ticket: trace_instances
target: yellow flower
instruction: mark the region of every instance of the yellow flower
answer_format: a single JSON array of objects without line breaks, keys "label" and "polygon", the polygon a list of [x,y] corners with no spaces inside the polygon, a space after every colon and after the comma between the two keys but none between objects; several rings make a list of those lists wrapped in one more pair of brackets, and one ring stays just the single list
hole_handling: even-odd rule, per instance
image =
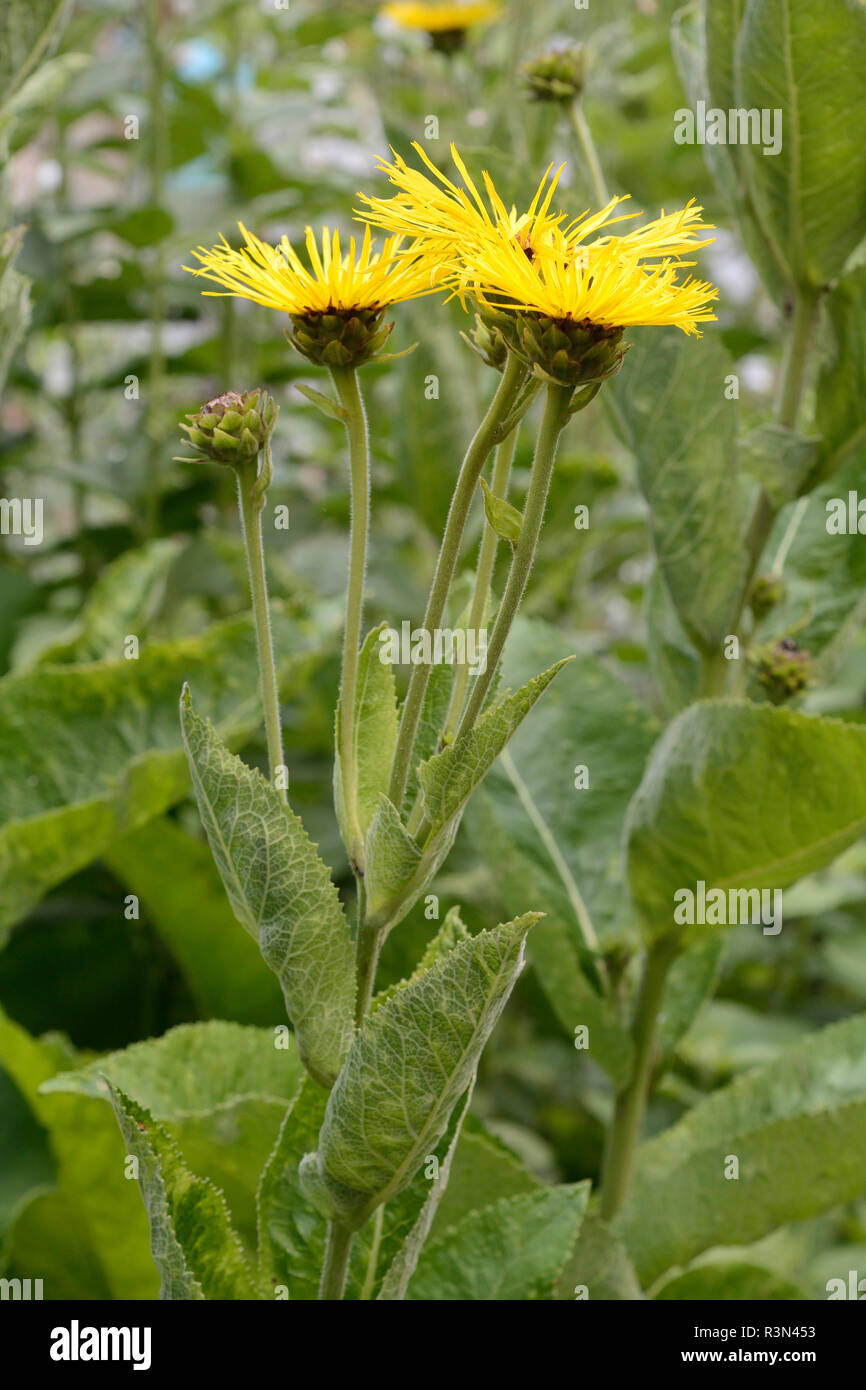
[{"label": "yellow flower", "polygon": [[687,333],[698,333],[697,323],[715,318],[710,306],[718,291],[709,284],[679,275],[693,261],[682,259],[714,240],[702,234],[712,229],[701,221],[701,208],[694,203],[623,235],[611,234],[612,225],[640,216],[617,211],[624,198],[613,198],[605,208],[567,223],[564,214],[551,214],[550,207],[559,172],[549,168],[525,214],[506,208],[487,173],[482,174],[488,202],[483,199],[453,146],[451,153],[464,185],[461,189],[439,172],[417,144],[415,148],[437,181],[409,167],[398,157],[382,167],[399,191],[392,199],[362,198],[369,208],[360,216],[393,232],[412,235],[439,260],[439,275],[463,297],[468,293],[483,306],[535,313],[551,319],[587,324],[606,330],[646,324],[674,324]]},{"label": "yellow flower", "polygon": [[532,231],[538,236],[562,222],[564,217],[550,218],[549,209],[561,169],[554,173],[552,164],[547,170],[527,210],[519,214],[514,206],[507,208],[486,172],[482,175],[489,202],[488,207],[453,144],[450,151],[465,187],[459,187],[438,170],[417,141],[412,146],[434,177],[430,178],[423,173],[408,166],[402,157],[393,152],[393,164],[381,159],[380,168],[399,191],[396,197],[378,198],[358,194],[366,207],[356,212],[362,220],[393,233],[416,238],[430,256],[438,256],[442,262],[451,261],[456,253],[485,243],[491,235],[501,235],[503,239],[524,239]]},{"label": "yellow flower", "polygon": [[682,260],[683,255],[708,244],[713,238],[698,240],[698,233],[707,229],[700,219],[701,209],[692,202],[679,212],[659,217],[638,231],[622,235],[592,235],[619,219],[609,216],[622,199],[614,199],[602,212],[578,220],[565,229],[547,227],[541,236],[530,234],[527,242],[493,233],[480,245],[470,246],[453,266],[453,275],[462,295],[467,292],[482,305],[519,309],[556,319],[586,322],[608,329],[645,325],[675,325],[688,334],[699,334],[697,323],[716,318],[710,306],[719,292],[711,285],[679,273],[695,262]]},{"label": "yellow flower", "polygon": [[343,314],[356,310],[382,310],[389,305],[429,293],[437,287],[431,283],[430,265],[411,248],[404,248],[401,236],[387,238],[380,253],[372,252],[369,226],[365,230],[360,249],[351,237],[348,254],[341,254],[339,232],[323,228],[320,253],[312,227],[306,228],[307,267],[301,260],[285,235],[276,247],[261,240],[238,223],[245,245],[237,251],[224,239],[210,250],[200,247],[192,251],[202,266],[184,268],[225,288],[215,291],[202,291],[208,296],[245,298],[263,306],[298,316],[314,315],[332,312]]},{"label": "yellow flower", "polygon": [[465,3],[424,3],[420,0],[398,0],[382,7],[380,13],[401,27],[422,30],[431,34],[442,33],[454,33],[465,30],[474,25],[489,22],[499,17],[502,7],[491,0],[469,0]]}]

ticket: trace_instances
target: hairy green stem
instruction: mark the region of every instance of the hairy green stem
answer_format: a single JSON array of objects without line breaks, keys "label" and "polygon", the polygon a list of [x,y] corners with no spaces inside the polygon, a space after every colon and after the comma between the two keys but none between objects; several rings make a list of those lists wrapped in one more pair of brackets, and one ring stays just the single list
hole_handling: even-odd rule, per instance
[{"label": "hairy green stem", "polygon": [[328,1225],[325,1252],[318,1295],[319,1300],[336,1301],[342,1299],[345,1288],[352,1242],[354,1233],[334,1218]]},{"label": "hairy green stem", "polygon": [[355,874],[360,876],[364,870],[364,843],[358,812],[357,762],[355,711],[370,508],[369,447],[366,415],[355,368],[331,368],[331,374],[344,415],[349,449],[351,503],[349,561],[346,597],[346,617],[341,668],[339,734],[337,752],[349,842],[346,846]]},{"label": "hairy green stem", "polygon": [[[499,538],[493,528],[485,520],[467,626],[470,631],[479,631],[485,619]],[[494,497],[506,499],[519,430],[517,425],[497,448],[491,482],[491,492]],[[464,663],[457,668],[441,742],[446,744],[451,742],[461,715],[469,679],[469,665]]]},{"label": "hairy green stem", "polygon": [[[497,444],[502,423],[506,420],[527,374],[525,366],[510,353],[498,386],[489,407],[471,442],[463,461],[451,503],[423,622],[425,630],[431,633],[440,628],[450,587],[458,561],[463,533],[481,473],[493,447]],[[397,809],[401,809],[409,773],[412,754],[430,673],[429,665],[419,664],[413,668],[401,716],[391,773],[389,796]]]},{"label": "hairy green stem", "polygon": [[[249,465],[237,469],[239,500],[243,536],[247,557],[262,695],[271,784],[277,787],[277,771],[284,768],[277,678],[270,621],[266,573],[262,536],[262,513],[266,494],[262,487],[256,459]],[[265,443],[265,474],[269,477],[271,472],[270,445]],[[287,802],[287,789],[281,776],[278,791],[282,801]]]},{"label": "hairy green stem", "polygon": [[534,560],[546,506],[560,434],[568,419],[574,389],[550,383],[547,387],[546,405],[537,440],[530,482],[524,507],[520,536],[515,548],[505,589],[499,607],[487,653],[486,670],[476,678],[456,733],[458,738],[475,723],[494,678],[512,625],[525,591]]},{"label": "hairy green stem", "polygon": [[385,1205],[381,1204],[377,1209],[373,1221],[373,1232],[364,1283],[359,1297],[359,1301],[370,1301],[374,1285],[384,1224]]},{"label": "hairy green stem", "polygon": [[652,1070],[657,1020],[663,998],[668,972],[678,950],[677,940],[667,935],[654,943],[646,952],[641,983],[636,1002],[632,1031],[635,1053],[635,1061],[631,1080],[617,1098],[613,1123],[609,1135],[603,1173],[600,1211],[604,1220],[611,1220],[624,1205],[630,1188]]},{"label": "hairy green stem", "polygon": [[610,200],[604,176],[590,129],[579,98],[573,101],[569,107],[570,119],[586,165],[594,195],[600,207],[605,207]]}]

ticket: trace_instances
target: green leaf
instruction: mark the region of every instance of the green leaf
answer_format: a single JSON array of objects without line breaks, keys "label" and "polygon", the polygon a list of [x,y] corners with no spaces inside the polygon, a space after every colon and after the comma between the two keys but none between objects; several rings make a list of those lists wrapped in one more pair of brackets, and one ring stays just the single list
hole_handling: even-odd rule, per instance
[{"label": "green leaf", "polygon": [[[696,113],[698,100],[703,102],[705,109],[723,110],[726,114],[737,107],[734,70],[736,42],[747,0],[702,0],[700,6],[693,4],[676,13],[672,25],[672,43],[675,58],[691,109]],[[781,256],[758,216],[748,181],[748,164],[744,148],[738,144],[718,144],[706,142],[701,147],[705,161],[719,190],[738,220],[740,233],[746,248],[769,292],[779,305],[784,302],[789,288]]]},{"label": "green leaf", "polygon": [[677,1052],[686,1066],[697,1071],[702,1077],[718,1081],[728,1080],[733,1073],[783,1057],[787,1049],[812,1030],[807,1021],[773,1014],[764,1014],[731,1000],[710,1000],[687,1032],[680,1039]]},{"label": "green leaf", "polygon": [[485,513],[488,522],[496,534],[501,538],[511,542],[517,542],[520,536],[522,521],[522,514],[505,499],[494,495],[485,480],[481,478]]},{"label": "green leaf", "polygon": [[[866,178],[866,147],[860,135],[866,114],[862,73],[866,64],[866,11],[858,0],[826,0],[818,7],[809,0],[750,0],[745,9],[736,49],[736,107],[781,112],[782,150],[768,157],[761,143],[744,145],[750,185],[760,219],[780,252],[792,283],[820,288],[841,273],[846,261],[866,234],[866,202],[861,195]],[[828,171],[832,171],[832,194],[828,186]]]},{"label": "green leaf", "polygon": [[177,1026],[160,1038],[138,1043],[89,1063],[86,1067],[62,1073],[43,1085],[42,1093],[64,1091],[109,1099],[106,1078],[151,1112],[181,1148],[188,1166],[197,1176],[208,1178],[222,1189],[240,1234],[251,1244],[255,1244],[255,1196],[260,1174],[273,1148],[288,1104],[299,1088],[304,1073],[294,1045],[277,1047],[273,1031],[215,1021]]},{"label": "green leaf", "polygon": [[[380,799],[387,792],[398,725],[395,679],[392,664],[379,660],[382,649],[379,638],[388,625],[384,622],[368,633],[359,654],[354,719],[354,734],[356,755],[357,807],[361,831],[365,834],[377,810]],[[351,844],[351,830],[345,812],[339,758],[335,765],[335,790],[338,814],[345,843]],[[338,751],[340,746],[343,712],[339,704],[336,718]]]},{"label": "green leaf", "polygon": [[174,230],[174,220],[171,215],[165,208],[158,206],[139,206],[106,224],[105,230],[137,248],[149,247],[165,239]]},{"label": "green leaf", "polygon": [[2,1120],[0,1131],[0,1268],[5,1269],[5,1260],[7,1236],[19,1213],[38,1195],[56,1186],[56,1165],[46,1133],[33,1114],[23,1096],[5,1070],[0,1066],[0,1113]]},{"label": "green leaf", "polygon": [[375,1208],[403,1189],[444,1134],[452,1109],[473,1078],[481,1053],[522,967],[524,938],[539,914],[527,915],[458,944],[432,967],[416,976],[372,1012],[356,1039],[329,1100],[319,1143],[319,1167],[340,1212],[354,1226],[361,1226]]},{"label": "green leaf", "polygon": [[[147,1224],[132,1184],[125,1179],[123,1147],[109,1110],[80,1095],[41,1095],[40,1086],[63,1068],[74,1065],[74,1059],[53,1039],[36,1040],[0,1011],[0,1064],[26,1101],[34,1117],[45,1132],[57,1172],[58,1191],[50,1201],[38,1199],[39,1214],[30,1222],[31,1205],[16,1220],[11,1237],[12,1259],[19,1257],[18,1230],[25,1224],[28,1238],[23,1249],[37,1256],[47,1243],[46,1263],[53,1266],[52,1245],[59,1241],[57,1226],[49,1222],[47,1233],[42,1214],[67,1212],[75,1235],[72,1258],[87,1269],[91,1287],[102,1291],[99,1296],[121,1299],[150,1299],[158,1291],[148,1246]],[[59,1296],[47,1281],[46,1297]],[[44,1268],[38,1263],[27,1268],[26,1274]]]},{"label": "green leaf", "polygon": [[807,490],[817,468],[821,441],[817,438],[806,438],[793,431],[774,424],[765,424],[751,431],[740,439],[741,460],[744,471],[757,479],[777,509]]},{"label": "green leaf", "polygon": [[540,1182],[511,1150],[500,1140],[488,1133],[474,1116],[468,1115],[451,1164],[448,1186],[439,1204],[432,1226],[432,1234],[437,1237],[475,1211],[480,1210],[497,1200],[533,1192],[541,1186]]},{"label": "green leaf", "polygon": [[348,924],[327,866],[320,859],[301,822],[258,771],[254,771],[226,749],[210,723],[194,713],[187,690],[181,701],[182,730],[198,805],[217,866],[238,921],[258,941],[264,959],[278,977],[303,1063],[319,1083],[328,1087],[335,1079],[352,1042],[355,986],[354,960]]},{"label": "green leaf", "polygon": [[770,1271],[747,1263],[732,1263],[706,1264],[685,1272],[666,1282],[654,1296],[656,1301],[761,1301],[804,1300],[808,1296],[800,1287]]},{"label": "green leaf", "polygon": [[698,698],[701,674],[699,657],[680,620],[661,571],[656,566],[647,585],[645,614],[647,626],[648,652],[650,667],[661,692],[666,712],[672,715]]},{"label": "green leaf", "polygon": [[16,270],[14,265],[26,228],[19,226],[6,231],[0,240],[0,391],[4,388],[12,361],[30,321],[31,306],[29,281]]},{"label": "green leaf", "polygon": [[575,1247],[558,1277],[555,1293],[557,1299],[563,1301],[587,1298],[591,1301],[634,1301],[643,1297],[636,1275],[624,1245],[607,1223],[591,1212],[584,1219]]},{"label": "green leaf", "polygon": [[0,18],[0,108],[8,101],[12,93],[47,54],[61,27],[66,9],[66,0],[7,0]]},{"label": "green leaf", "polygon": [[860,266],[842,279],[825,299],[831,335],[830,352],[822,359],[816,394],[816,422],[825,444],[825,472],[833,474],[856,448],[866,443],[866,266]]},{"label": "green leaf", "polygon": [[131,634],[142,640],[163,600],[170,569],[183,548],[183,543],[176,538],[161,538],[126,552],[103,570],[90,592],[80,616],[69,635],[52,647],[40,653],[40,664],[60,662],[88,662],[106,659],[120,660],[124,655],[124,639]]},{"label": "green leaf", "polygon": [[715,652],[732,625],[748,570],[743,540],[754,484],[748,484],[739,474],[736,451],[737,404],[725,396],[725,380],[734,368],[717,335],[707,334],[699,341],[688,340],[679,330],[653,329],[636,330],[627,369],[614,379],[608,400],[618,427],[638,462],[638,482],[650,509],[650,527],[659,567],[686,632],[697,648]]},{"label": "green leaf", "polygon": [[142,911],[181,970],[200,1018],[218,1017],[242,1023],[271,1024],[283,1017],[284,1008],[278,982],[264,966],[255,942],[239,930],[207,843],[192,837],[177,821],[159,817],[133,834],[116,840],[101,857],[126,889],[138,896]]},{"label": "green leaf", "polygon": [[[192,681],[227,741],[240,742],[258,728],[261,717],[257,683],[249,674],[256,669],[255,639],[251,621],[245,619],[219,624],[200,637],[142,647],[139,659],[74,667],[46,668],[0,679],[0,934],[31,909],[51,886],[93,861],[119,835],[131,832],[188,794],[189,781],[177,719],[177,694],[184,680]],[[309,665],[310,637],[304,627],[276,612],[272,614],[277,650],[287,653],[279,666],[284,690],[291,687]],[[27,749],[28,776],[20,776],[22,747]]]},{"label": "green leaf", "polygon": [[307,384],[295,382],[295,388],[300,392],[325,415],[342,423],[346,421],[346,413],[344,408],[335,401]]},{"label": "green leaf", "polygon": [[274,1032],[217,1020],[176,1026],[159,1038],[145,1040],[100,1057],[79,1068],[64,1071],[42,1085],[42,1093],[71,1092],[108,1099],[107,1082],[111,1082],[160,1121],[172,1121],[191,1114],[202,1114],[239,1098],[260,1097],[280,1107],[280,1118],[300,1085],[303,1073],[295,1048],[276,1047]]},{"label": "green leaf", "polygon": [[326,1241],[326,1221],[311,1204],[299,1177],[298,1169],[302,1158],[315,1149],[325,1112],[326,1095],[310,1078],[305,1078],[283,1121],[274,1149],[263,1170],[257,1196],[259,1241],[259,1279],[266,1298],[284,1286],[293,1300],[316,1300]]},{"label": "green leaf", "polygon": [[[866,729],[773,707],[725,700],[698,704],[677,717],[656,746],[630,808],[626,829],[628,874],[632,896],[650,939],[679,930],[674,921],[675,893],[704,881],[707,889],[782,889],[803,875],[825,866],[866,829]],[[696,924],[686,935],[701,935],[714,928]]]},{"label": "green leaf", "polygon": [[[378,1301],[397,1301],[405,1299],[408,1286],[429,1235],[442,1198],[447,1188],[454,1154],[461,1137],[463,1122],[468,1112],[474,1086],[474,1081],[468,1088],[462,1105],[453,1113],[443,1142],[445,1146],[438,1167],[438,1176],[431,1182],[425,1200],[413,1208],[414,1221],[387,1265],[387,1270],[376,1295]],[[389,1216],[398,1202],[405,1201],[410,1188],[405,1190],[384,1209]]]},{"label": "green leaf", "polygon": [[419,791],[417,768],[437,752],[441,732],[445,726],[454,682],[455,668],[450,664],[433,665],[430,671],[413,752],[415,761],[410,769],[405,796],[405,805],[413,806]]},{"label": "green leaf", "polygon": [[441,752],[421,764],[418,773],[425,815],[432,825],[432,837],[437,836],[458,816],[474,788],[479,784],[535,703],[561,669],[574,658],[568,656],[559,660],[547,670],[529,681],[514,694],[506,693],[485,711],[474,726]]},{"label": "green leaf", "polygon": [[425,1248],[409,1286],[407,1299],[417,1301],[494,1301],[550,1299],[558,1275],[569,1256],[580,1229],[589,1196],[590,1184],[586,1182],[554,1187],[541,1187],[534,1193],[502,1199],[479,1211],[471,1213],[457,1225]]},{"label": "green leaf", "polygon": [[146,1108],[137,1104],[109,1081],[109,1092],[128,1154],[137,1160],[137,1178],[150,1225],[152,1254],[161,1279],[160,1298],[170,1300],[250,1300],[258,1297],[222,1194],[210,1182],[195,1177],[186,1167],[178,1149],[162,1126],[156,1123]]},{"label": "green leaf", "polygon": [[[604,948],[633,934],[622,896],[621,834],[623,818],[655,738],[656,723],[625,686],[598,661],[584,656],[564,669],[542,703],[515,736],[508,750],[469,804],[466,823],[476,850],[487,862],[505,909],[512,913],[530,901],[546,913],[528,940],[528,957],[569,1037],[579,1023],[590,1026],[590,1055],[620,1083],[628,1074],[632,1043],[601,998],[593,981],[587,944],[596,938]],[[506,680],[516,684],[538,665],[555,659],[568,647],[561,634],[539,620],[517,620],[503,661]],[[574,776],[578,766],[587,768],[588,785],[577,790]]]},{"label": "green leaf", "polygon": [[[629,1248],[643,1283],[650,1283],[671,1266],[684,1264],[709,1246],[750,1243],[787,1222],[801,1220],[863,1195],[866,1186],[866,1018],[862,1015],[810,1035],[767,1066],[752,1070],[692,1108],[673,1128],[641,1145],[632,1196],[614,1226]],[[738,1159],[739,1178],[725,1178],[730,1155]]]},{"label": "green leaf", "polygon": [[384,921],[391,928],[410,909],[412,900],[407,897],[407,890],[421,864],[422,850],[409,834],[392,802],[383,793],[367,834],[365,879],[368,918]]},{"label": "green leaf", "polygon": [[669,971],[658,1022],[658,1047],[662,1055],[670,1055],[691,1027],[705,1002],[709,999],[716,984],[723,949],[721,938],[712,937],[707,940],[699,941],[676,958]]}]

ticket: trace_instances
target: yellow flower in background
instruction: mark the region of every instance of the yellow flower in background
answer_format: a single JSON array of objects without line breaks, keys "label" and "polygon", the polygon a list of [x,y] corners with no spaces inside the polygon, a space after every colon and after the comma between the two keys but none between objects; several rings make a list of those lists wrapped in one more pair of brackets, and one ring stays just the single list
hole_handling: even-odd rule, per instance
[{"label": "yellow flower in background", "polygon": [[373,252],[369,226],[365,230],[359,250],[354,237],[350,239],[348,252],[342,255],[339,232],[324,228],[321,235],[321,253],[312,227],[306,228],[306,247],[309,265],[304,264],[285,235],[275,247],[261,240],[238,223],[245,245],[236,251],[225,239],[209,250],[201,246],[193,251],[201,266],[184,268],[223,287],[217,291],[204,290],[205,295],[243,297],[263,306],[297,316],[331,312],[344,313],[359,309],[375,310],[431,292],[436,287],[431,281],[431,266],[412,248],[404,248],[404,238],[397,236],[387,238],[380,252]]},{"label": "yellow flower in background", "polygon": [[463,31],[475,25],[490,22],[498,18],[501,13],[501,6],[493,0],[469,0],[465,3],[434,3],[424,3],[420,0],[397,0],[383,6],[380,13],[401,27],[425,31],[431,34]]}]

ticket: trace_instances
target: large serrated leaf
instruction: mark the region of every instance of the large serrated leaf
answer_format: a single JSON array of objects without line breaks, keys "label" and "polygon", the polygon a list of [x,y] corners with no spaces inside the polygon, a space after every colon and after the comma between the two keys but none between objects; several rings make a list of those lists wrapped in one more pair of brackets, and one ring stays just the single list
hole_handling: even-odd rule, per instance
[{"label": "large serrated leaf", "polygon": [[[675,1126],[641,1146],[632,1196],[614,1226],[625,1240],[644,1284],[713,1245],[750,1243],[782,1224],[807,1218],[866,1192],[866,1016],[862,1015],[809,1036],[764,1067],[754,1069],[692,1108]],[[729,1177],[731,1157],[738,1160],[738,1177]]]},{"label": "large serrated leaf", "polygon": [[458,816],[474,788],[479,784],[530,710],[558,673],[572,658],[564,657],[513,693],[505,694],[484,712],[474,727],[442,751],[421,764],[418,773],[425,815],[431,824],[433,838]]},{"label": "large serrated leaf", "polygon": [[398,726],[395,677],[391,664],[380,660],[381,645],[379,640],[384,624],[369,633],[362,646],[358,663],[355,730],[358,806],[361,830],[365,833],[378,807],[380,796],[387,792]]},{"label": "large serrated leaf", "polygon": [[252,770],[225,748],[210,723],[194,713],[187,693],[180,704],[183,734],[198,805],[214,857],[237,919],[259,943],[264,959],[279,978],[303,1063],[321,1085],[332,1085],[352,1042],[355,989],[354,958],[348,925],[328,868],[318,855],[301,822],[259,772]]},{"label": "large serrated leaf", "polygon": [[554,1187],[542,1187],[533,1193],[502,1199],[470,1215],[425,1248],[406,1294],[409,1300],[450,1301],[520,1301],[552,1298],[557,1276],[569,1257],[578,1234],[589,1197],[590,1183],[586,1182]]},{"label": "large serrated leaf", "polygon": [[258,1296],[221,1193],[209,1182],[191,1175],[171,1138],[144,1107],[138,1105],[108,1081],[111,1099],[128,1154],[137,1160],[137,1177],[151,1229],[151,1249],[161,1280],[160,1298],[170,1300],[194,1300],[213,1299],[250,1300]]},{"label": "large serrated leaf", "polygon": [[697,343],[675,329],[636,330],[627,368],[614,379],[608,403],[625,440],[637,458],[639,484],[649,506],[653,542],[667,587],[690,639],[699,648],[716,651],[736,615],[749,565],[742,540],[755,487],[740,476],[736,452],[737,404],[725,396],[725,378],[734,368],[717,335],[707,334]]},{"label": "large serrated leaf", "polygon": [[[0,679],[0,934],[32,908],[50,887],[94,860],[118,836],[132,831],[188,794],[189,780],[177,718],[177,694],[185,680],[192,681],[226,740],[239,743],[257,729],[262,714],[255,680],[249,676],[256,664],[254,630],[248,618],[219,624],[200,637],[142,647],[139,659],[72,667],[50,667]],[[281,684],[287,690],[310,661],[310,635],[302,625],[274,610],[272,618],[277,649],[288,654],[280,662]]]},{"label": "large serrated leaf", "polygon": [[[707,889],[781,890],[805,874],[825,866],[866,829],[866,731],[861,727],[772,707],[724,700],[697,704],[675,719],[655,748],[631,806],[627,824],[628,873],[632,895],[650,938],[675,931],[675,893],[704,882]],[[706,934],[713,927],[695,924],[690,934]]]},{"label": "large serrated leaf", "polygon": [[319,1168],[339,1210],[350,1224],[361,1226],[377,1205],[404,1189],[427,1154],[433,1153],[444,1132],[455,1104],[471,1082],[482,1051],[522,967],[524,939],[538,914],[527,915],[460,943],[430,968],[416,976],[371,1013],[354,1043],[329,1101],[319,1144]]},{"label": "large serrated leaf", "polygon": [[192,1173],[215,1182],[223,1191],[239,1234],[251,1249],[256,1245],[255,1197],[260,1175],[273,1148],[288,1105],[297,1091],[304,1073],[293,1040],[266,1030],[215,1021],[181,1025],[158,1038],[147,1040],[95,1060],[84,1067],[64,1072],[43,1085],[42,1092],[74,1092],[109,1099],[106,1077],[151,1113],[177,1142]]},{"label": "large serrated leaf", "polygon": [[866,147],[861,137],[866,111],[862,73],[866,64],[866,11],[859,0],[823,0],[819,6],[811,0],[748,0],[740,27],[735,57],[735,108],[781,113],[781,143],[777,153],[766,155],[763,140],[743,146],[757,212],[786,264],[791,283],[819,288],[835,278],[866,233]]},{"label": "large serrated leaf", "polygon": [[[96,1296],[120,1299],[150,1299],[158,1291],[148,1247],[147,1224],[133,1185],[123,1177],[123,1146],[108,1108],[80,1095],[43,1095],[40,1088],[61,1069],[73,1065],[75,1060],[57,1038],[34,1039],[0,1010],[0,1063],[45,1132],[57,1170],[57,1190],[48,1200],[40,1198],[41,1212],[29,1230],[34,1255],[46,1250],[46,1297],[56,1297],[52,1249],[64,1252],[60,1262],[77,1261],[82,1277],[81,1287],[99,1290]],[[48,1236],[40,1224],[50,1216],[62,1215],[67,1228],[62,1241],[53,1225]],[[12,1235],[13,1252],[17,1250],[17,1228],[21,1223],[20,1216]],[[58,1279],[68,1276],[57,1270]],[[23,1213],[26,1220],[33,1207]]]},{"label": "large serrated leaf", "polygon": [[311,1204],[299,1179],[298,1168],[303,1156],[315,1149],[325,1112],[326,1098],[320,1087],[306,1078],[285,1116],[274,1148],[262,1172],[257,1195],[258,1220],[259,1278],[265,1297],[271,1297],[275,1289],[286,1286],[291,1300],[307,1301],[316,1299],[326,1240],[326,1220]]}]

